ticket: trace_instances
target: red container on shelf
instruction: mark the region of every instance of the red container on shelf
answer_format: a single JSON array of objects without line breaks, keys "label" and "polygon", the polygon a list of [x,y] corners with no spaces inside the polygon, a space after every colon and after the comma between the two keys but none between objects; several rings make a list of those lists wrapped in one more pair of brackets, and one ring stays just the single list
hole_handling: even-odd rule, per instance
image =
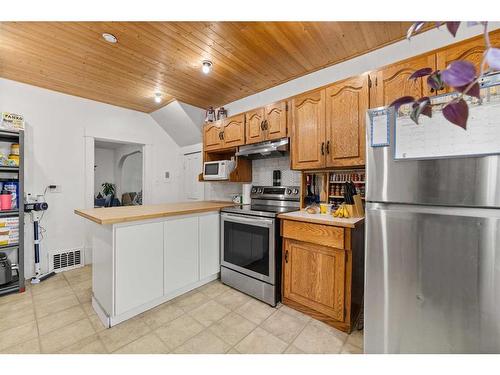
[{"label": "red container on shelf", "polygon": [[2,190],[0,194],[0,210],[4,211],[5,210],[11,210],[12,208],[12,196],[11,192],[4,190]]}]

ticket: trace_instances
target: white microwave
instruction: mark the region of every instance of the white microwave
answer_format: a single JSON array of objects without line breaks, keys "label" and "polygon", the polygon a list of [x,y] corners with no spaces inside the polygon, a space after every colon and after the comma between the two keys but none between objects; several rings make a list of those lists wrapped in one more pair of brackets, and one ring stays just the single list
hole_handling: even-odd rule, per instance
[{"label": "white microwave", "polygon": [[204,162],[203,172],[203,176],[204,180],[225,180],[229,179],[230,174],[233,170],[236,162],[229,160],[221,160],[217,161]]}]

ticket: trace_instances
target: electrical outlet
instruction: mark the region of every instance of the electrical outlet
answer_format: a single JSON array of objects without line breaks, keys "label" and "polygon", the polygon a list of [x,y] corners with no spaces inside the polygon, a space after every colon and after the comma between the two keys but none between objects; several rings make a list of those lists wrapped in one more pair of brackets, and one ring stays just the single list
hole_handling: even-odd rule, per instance
[{"label": "electrical outlet", "polygon": [[166,171],[164,175],[164,178],[166,182],[169,182],[170,180],[170,172],[168,171]]},{"label": "electrical outlet", "polygon": [[62,191],[62,185],[57,185],[51,184],[53,185],[49,185],[49,187],[48,191],[52,193],[61,193]]}]

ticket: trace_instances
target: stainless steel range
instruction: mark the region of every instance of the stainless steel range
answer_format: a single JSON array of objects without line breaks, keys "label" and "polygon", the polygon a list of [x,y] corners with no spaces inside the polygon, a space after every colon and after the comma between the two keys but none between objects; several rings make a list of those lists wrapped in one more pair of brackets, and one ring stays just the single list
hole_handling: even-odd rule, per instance
[{"label": "stainless steel range", "polygon": [[300,210],[300,195],[298,186],[253,186],[251,192],[251,204],[221,209],[221,282],[274,306],[280,301],[281,261],[281,240],[277,215],[282,213]]}]

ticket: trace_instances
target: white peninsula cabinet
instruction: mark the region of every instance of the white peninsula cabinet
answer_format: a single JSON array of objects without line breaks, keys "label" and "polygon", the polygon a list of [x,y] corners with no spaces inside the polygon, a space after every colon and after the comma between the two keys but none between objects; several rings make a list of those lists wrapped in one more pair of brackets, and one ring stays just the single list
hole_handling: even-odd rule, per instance
[{"label": "white peninsula cabinet", "polygon": [[108,328],[184,293],[218,278],[220,270],[220,225],[219,206],[211,210],[185,214],[186,210],[163,217],[132,221],[129,217],[126,221],[106,224],[106,219],[101,220],[102,224],[90,217],[89,210],[77,210],[76,213],[91,220],[93,243],[93,295],[92,302],[94,309]]}]

